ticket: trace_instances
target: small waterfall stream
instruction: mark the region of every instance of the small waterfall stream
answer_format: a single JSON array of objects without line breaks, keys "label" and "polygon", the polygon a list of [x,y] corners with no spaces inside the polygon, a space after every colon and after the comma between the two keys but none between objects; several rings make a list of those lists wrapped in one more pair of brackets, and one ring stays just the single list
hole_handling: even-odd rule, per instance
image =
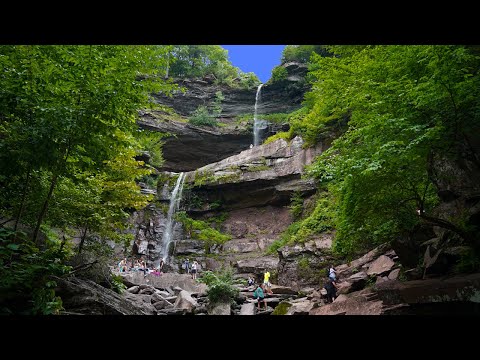
[{"label": "small waterfall stream", "polygon": [[258,119],[257,110],[258,110],[258,106],[261,100],[261,89],[263,85],[264,84],[260,84],[257,89],[255,101],[254,112],[254,130],[253,128],[254,141],[253,145],[256,146],[260,145],[260,130],[265,129],[267,124],[266,120],[262,120]]},{"label": "small waterfall stream", "polygon": [[173,240],[173,229],[175,221],[174,218],[175,213],[177,212],[180,204],[185,178],[185,173],[181,172],[176,182],[173,192],[172,191],[165,229],[163,233],[162,240],[162,258],[165,263],[167,262],[168,253],[170,244]]}]

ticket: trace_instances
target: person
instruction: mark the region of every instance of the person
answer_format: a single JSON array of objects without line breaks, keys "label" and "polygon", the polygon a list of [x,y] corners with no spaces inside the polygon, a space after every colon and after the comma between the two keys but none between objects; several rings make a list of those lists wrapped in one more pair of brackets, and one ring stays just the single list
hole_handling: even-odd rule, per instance
[{"label": "person", "polygon": [[333,280],[334,281],[336,281],[336,271],[333,265],[331,265],[329,271],[329,278]]},{"label": "person", "polygon": [[335,300],[337,287],[335,280],[331,279],[333,278],[328,277],[328,279],[324,286],[324,287],[327,292],[327,303],[331,303]]},{"label": "person", "polygon": [[264,284],[262,283],[263,284],[259,284],[256,290],[254,291],[253,296],[256,300],[257,298],[257,306],[259,311],[260,309],[260,305],[263,300],[265,307],[265,311],[267,308],[267,304],[265,299],[264,288]]},{"label": "person", "polygon": [[197,261],[193,261],[192,266],[191,264],[191,269],[192,279],[196,280],[197,268]]},{"label": "person", "polygon": [[269,280],[269,279],[271,275],[269,271],[265,271],[264,276],[264,280],[263,285],[264,283],[264,288],[267,294],[271,295],[274,293],[271,290],[271,284]]},{"label": "person", "polygon": [[126,272],[127,270],[127,258],[124,258],[124,259],[120,261],[118,265],[119,267],[119,272]]},{"label": "person", "polygon": [[252,149],[254,147],[253,144],[250,144],[250,149]]},{"label": "person", "polygon": [[254,285],[254,281],[253,278],[252,278],[249,276],[247,281],[248,285],[249,286],[250,286]]},{"label": "person", "polygon": [[159,271],[161,275],[163,270],[164,264],[164,260],[162,259],[161,258],[159,266]]},{"label": "person", "polygon": [[189,259],[187,258],[184,263],[184,268],[187,274],[190,273],[190,266]]}]

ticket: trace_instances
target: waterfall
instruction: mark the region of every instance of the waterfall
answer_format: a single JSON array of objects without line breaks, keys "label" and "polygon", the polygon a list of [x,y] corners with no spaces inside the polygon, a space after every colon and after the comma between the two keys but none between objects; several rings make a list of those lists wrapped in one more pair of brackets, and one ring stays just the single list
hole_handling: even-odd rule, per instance
[{"label": "waterfall", "polygon": [[166,264],[166,260],[168,255],[169,246],[173,239],[173,226],[175,222],[173,218],[179,207],[182,195],[183,187],[184,186],[185,174],[181,172],[176,182],[173,192],[172,191],[165,229],[163,233],[162,240],[162,258]]},{"label": "waterfall", "polygon": [[261,89],[263,85],[264,84],[260,84],[257,89],[255,101],[254,112],[254,131],[253,129],[254,135],[254,141],[253,145],[256,146],[260,145],[260,130],[265,129],[267,124],[267,122],[263,120],[258,119],[257,113],[258,105],[261,99]]}]

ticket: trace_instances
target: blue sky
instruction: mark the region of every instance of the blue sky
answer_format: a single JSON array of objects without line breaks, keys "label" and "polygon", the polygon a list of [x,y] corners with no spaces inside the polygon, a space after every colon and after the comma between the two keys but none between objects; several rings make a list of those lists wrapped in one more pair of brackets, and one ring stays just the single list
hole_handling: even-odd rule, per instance
[{"label": "blue sky", "polygon": [[220,45],[228,50],[229,58],[233,65],[239,67],[244,72],[254,72],[263,84],[271,77],[271,72],[274,67],[280,64],[281,56],[283,49],[285,45]]}]

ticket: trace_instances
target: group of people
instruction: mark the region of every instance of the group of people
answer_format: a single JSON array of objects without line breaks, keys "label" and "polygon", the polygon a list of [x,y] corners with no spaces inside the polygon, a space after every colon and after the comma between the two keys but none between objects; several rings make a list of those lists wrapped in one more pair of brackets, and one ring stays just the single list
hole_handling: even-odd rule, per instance
[{"label": "group of people", "polygon": [[192,264],[191,265],[188,258],[187,258],[182,265],[182,268],[187,272],[185,273],[189,273],[192,275],[192,279],[196,280],[197,279],[198,267],[198,262],[194,260]]},{"label": "group of people", "polygon": [[164,261],[165,260],[161,259],[158,267],[148,268],[146,262],[143,258],[139,259],[132,259],[129,267],[128,262],[126,257],[120,261],[118,265],[119,272],[136,271],[141,271],[144,273],[144,277],[150,273],[154,275],[159,276],[163,274]]}]

